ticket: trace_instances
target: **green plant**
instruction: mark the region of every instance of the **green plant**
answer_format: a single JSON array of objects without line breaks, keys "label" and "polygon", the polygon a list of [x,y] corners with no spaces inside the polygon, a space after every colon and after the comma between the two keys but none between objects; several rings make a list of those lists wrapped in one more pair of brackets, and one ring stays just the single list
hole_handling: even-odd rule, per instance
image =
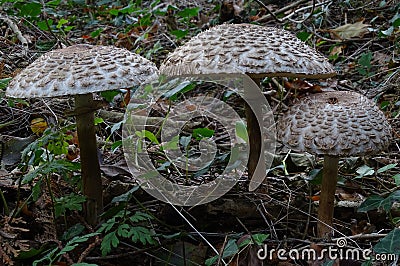
[{"label": "green plant", "polygon": [[127,209],[127,202],[132,198],[132,193],[138,189],[138,185],[124,194],[114,198],[111,202],[117,204],[115,207],[110,210],[105,215],[115,212],[108,220],[101,225],[97,232],[105,234],[101,244],[102,255],[104,256],[111,252],[111,248],[115,248],[119,245],[121,237],[122,239],[130,239],[133,243],[140,242],[144,245],[149,244],[157,244],[153,238],[154,234],[142,224],[150,220],[154,217],[144,212],[137,211],[133,213]]},{"label": "green plant", "polygon": [[360,74],[364,76],[369,76],[373,74],[371,71],[372,66],[371,63],[372,57],[372,53],[370,52],[365,52],[367,53],[362,53],[359,58],[358,61],[359,67],[358,65],[357,69],[359,73]]},{"label": "green plant", "polygon": [[259,234],[255,234],[250,237],[247,238],[239,244],[238,243],[237,239],[229,239],[227,243],[226,243],[222,252],[222,257],[220,253],[220,255],[216,255],[206,260],[205,263],[206,266],[209,266],[215,263],[218,259],[222,259],[222,260],[233,256],[240,253],[249,246],[254,245],[262,246],[263,242],[270,236],[268,234],[264,234],[260,233]]},{"label": "green plant", "polygon": [[[36,260],[33,262],[33,266],[40,265],[45,265],[44,262],[48,262],[48,266],[54,265],[53,263],[57,261],[65,254],[73,250],[81,243],[85,242],[90,238],[94,236],[98,235],[98,233],[91,233],[81,236],[77,236],[73,238],[69,241],[66,244],[63,248],[59,247],[56,247],[50,250],[49,251],[45,256],[40,259]],[[87,264],[79,264],[82,265],[89,265]],[[78,264],[73,264],[76,265]]]},{"label": "green plant", "polygon": [[[31,197],[34,202],[38,199],[42,192],[43,180],[46,185],[50,194],[53,205],[55,218],[64,213],[67,209],[72,210],[79,210],[82,208],[75,205],[84,202],[82,196],[74,195],[65,196],[68,198],[55,198],[52,193],[51,180],[53,173],[57,173],[64,177],[65,181],[72,185],[75,185],[80,181],[69,177],[71,173],[80,169],[80,164],[66,160],[63,156],[67,154],[68,140],[72,139],[72,136],[66,133],[73,127],[73,125],[56,130],[49,128],[45,130],[42,136],[27,146],[22,153],[22,162],[20,165],[22,171],[26,171],[28,168],[32,168],[21,178],[21,184],[32,184],[32,195],[25,200],[28,201]],[[20,208],[14,212],[14,216],[19,213]]]}]

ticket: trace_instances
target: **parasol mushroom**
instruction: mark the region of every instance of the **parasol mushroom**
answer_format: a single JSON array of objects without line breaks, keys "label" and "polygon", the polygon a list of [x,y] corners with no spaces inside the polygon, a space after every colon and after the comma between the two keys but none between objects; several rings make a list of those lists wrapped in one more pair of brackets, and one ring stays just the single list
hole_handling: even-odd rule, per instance
[{"label": "parasol mushroom", "polygon": [[85,209],[86,220],[91,224],[95,224],[103,208],[102,185],[97,150],[94,122],[94,111],[98,108],[92,94],[94,92],[126,88],[139,85],[150,79],[157,77],[158,71],[155,65],[148,60],[127,50],[111,46],[94,46],[86,44],[78,44],[66,48],[54,50],[46,53],[33,62],[12,79],[6,91],[6,96],[17,98],[29,98],[50,97],[75,95],[75,109],[73,113],[76,117],[77,130],[80,147],[81,167],[84,194],[87,198]]},{"label": "parasol mushroom", "polygon": [[391,128],[382,111],[368,98],[356,92],[344,91],[334,91],[315,94],[301,99],[289,108],[278,121],[278,139],[282,141],[284,145],[296,151],[307,152],[314,154],[324,155],[323,176],[319,203],[317,232],[319,237],[325,237],[331,234],[333,224],[334,202],[337,179],[339,157],[360,156],[376,153],[386,148],[389,144],[391,133]]},{"label": "parasol mushroom", "polygon": [[[160,73],[168,76],[202,74],[232,73],[232,70],[239,73],[246,73],[259,87],[261,78],[282,76],[289,77],[322,79],[334,76],[336,73],[330,63],[323,56],[287,31],[272,27],[267,27],[251,24],[223,24],[212,28],[199,34],[182,46],[178,48],[169,55],[160,67]],[[245,106],[250,147],[248,167],[249,177],[252,177],[249,188],[251,192],[263,181],[266,171],[265,161],[262,156],[264,149],[260,127],[255,114],[261,114],[261,107],[251,103],[257,102],[256,95],[249,95],[245,93],[244,97],[247,102]]]}]

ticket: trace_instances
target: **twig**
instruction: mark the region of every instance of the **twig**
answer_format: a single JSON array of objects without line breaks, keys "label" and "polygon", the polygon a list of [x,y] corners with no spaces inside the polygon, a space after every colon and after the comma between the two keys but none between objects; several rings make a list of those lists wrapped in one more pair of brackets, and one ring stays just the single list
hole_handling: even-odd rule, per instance
[{"label": "twig", "polygon": [[7,23],[8,25],[11,29],[16,35],[16,36],[26,50],[27,46],[28,48],[28,42],[27,40],[22,34],[18,27],[10,18],[6,17],[6,15],[2,14],[0,15],[0,19]]},{"label": "twig", "polygon": [[273,19],[277,21],[279,23],[283,23],[287,20],[290,20],[291,17],[304,10],[311,8],[311,10],[307,16],[307,17],[300,21],[291,20],[292,22],[297,23],[302,23],[309,19],[313,14],[315,7],[323,5],[329,2],[331,2],[331,0],[327,1],[317,4],[316,5],[315,0],[312,0],[312,4],[313,5],[300,8],[294,11],[285,17],[281,19],[280,19],[274,14],[278,14],[287,10],[293,7],[296,7],[306,1],[301,0],[294,3],[279,10],[275,13],[272,12],[264,3],[259,0],[254,0],[263,7],[267,12],[269,14],[255,21],[258,22],[263,22],[268,15],[273,17]]},{"label": "twig", "polygon": [[261,3],[259,3],[261,2],[256,0],[257,2],[258,3],[264,7],[268,13],[268,14],[256,20],[255,21],[255,22],[260,23],[266,22],[267,19],[271,17],[278,20],[280,19],[277,19],[275,13],[278,14],[286,11],[301,4],[305,2],[307,2],[307,0],[300,0],[295,2],[280,9],[273,13],[267,8],[266,8],[265,4]]},{"label": "twig", "polygon": [[103,240],[98,236],[96,236],[94,242],[90,244],[89,245],[82,253],[79,258],[78,261],[78,263],[81,263],[94,248]]},{"label": "twig", "polygon": [[360,240],[380,238],[387,236],[387,234],[384,234],[373,233],[369,234],[360,234],[349,236],[336,238],[332,238],[332,242],[336,242],[337,240],[345,238],[346,239],[356,240]]}]

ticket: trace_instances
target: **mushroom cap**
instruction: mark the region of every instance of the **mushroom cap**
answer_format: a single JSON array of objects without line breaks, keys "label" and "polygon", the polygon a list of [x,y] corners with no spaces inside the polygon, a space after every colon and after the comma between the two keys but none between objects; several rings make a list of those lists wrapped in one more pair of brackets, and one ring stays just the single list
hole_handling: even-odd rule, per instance
[{"label": "mushroom cap", "polygon": [[268,76],[284,76],[318,78],[327,78],[336,75],[332,65],[327,60],[327,59],[315,50],[305,44],[288,31],[272,27],[268,27],[251,24],[224,24],[214,27],[197,35],[185,44],[168,55],[166,59],[160,67],[160,73],[171,76],[180,75],[222,73],[232,73],[236,72],[245,73],[253,77],[258,78]]},{"label": "mushroom cap", "polygon": [[141,84],[150,79],[157,78],[158,74],[158,70],[154,63],[140,56],[125,49],[119,48],[112,46],[96,46],[85,44],[77,44],[66,48],[53,50],[44,54],[29,65],[24,69],[15,77],[11,80],[5,94],[10,97],[21,98],[49,97],[69,95],[85,94],[93,92],[127,88]]},{"label": "mushroom cap", "polygon": [[359,93],[347,91],[334,91],[330,92],[318,93],[301,99],[289,108],[290,109],[279,118],[277,128],[278,134],[278,138],[283,144],[296,151],[335,156],[358,156],[370,154],[378,152],[384,149],[388,146],[391,136],[391,128],[383,112],[376,106],[374,102]]}]

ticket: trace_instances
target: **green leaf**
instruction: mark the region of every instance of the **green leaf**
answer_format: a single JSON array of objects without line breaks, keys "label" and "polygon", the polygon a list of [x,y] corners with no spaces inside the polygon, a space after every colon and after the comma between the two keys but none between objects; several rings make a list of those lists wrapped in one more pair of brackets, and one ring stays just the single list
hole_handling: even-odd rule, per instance
[{"label": "green leaf", "polygon": [[115,197],[112,199],[111,203],[122,202],[128,202],[131,198],[133,193],[138,190],[139,186],[134,186],[134,187],[125,193]]},{"label": "green leaf", "polygon": [[394,202],[399,201],[400,201],[400,190],[392,193],[388,196],[384,198],[378,195],[373,195],[369,197],[359,206],[358,211],[359,212],[367,212],[367,211],[381,208],[385,210],[387,212],[389,212]]},{"label": "green leaf", "polygon": [[377,173],[381,173],[391,169],[397,166],[397,163],[393,164],[389,164],[383,167],[378,169],[377,172]]},{"label": "green leaf", "polygon": [[121,147],[122,143],[122,140],[117,140],[119,141],[114,141],[116,142],[112,143],[111,148],[112,152],[114,152],[118,149],[117,148]]},{"label": "green leaf", "polygon": [[392,23],[393,27],[400,27],[400,13],[396,13],[395,16],[389,21]]},{"label": "green leaf", "polygon": [[57,29],[61,29],[61,28],[63,25],[68,23],[69,21],[65,19],[61,18],[63,19],[60,19],[56,27]]},{"label": "green leaf", "polygon": [[47,6],[51,6],[53,8],[57,7],[61,2],[61,0],[53,0],[46,3]]},{"label": "green leaf", "polygon": [[130,217],[130,221],[135,223],[141,221],[145,221],[149,219],[150,219],[154,218],[150,215],[149,214],[138,211],[136,211],[134,215]]},{"label": "green leaf", "polygon": [[254,234],[253,233],[252,238],[255,242],[255,244],[260,245],[262,245],[265,240],[269,237],[269,234],[264,234],[260,233],[258,234]]},{"label": "green leaf", "polygon": [[[99,36],[100,34],[104,29],[100,28],[96,30],[91,32],[90,35],[92,38],[95,38]],[[107,98],[105,99],[109,102],[111,102],[112,100],[112,99],[109,101],[107,99]],[[101,92],[101,94],[104,93],[106,92]]]},{"label": "green leaf", "polygon": [[7,88],[9,81],[13,78],[2,78],[4,79],[0,79],[0,89],[4,89]]},{"label": "green leaf", "polygon": [[40,254],[41,254],[46,250],[45,245],[43,245],[38,249],[32,248],[27,251],[20,251],[17,257],[15,258],[21,260],[25,260],[30,259],[36,257]]},{"label": "green leaf", "polygon": [[400,174],[397,174],[392,177],[394,179],[396,186],[400,186]]},{"label": "green leaf", "polygon": [[21,6],[20,7],[20,16],[25,17],[36,17],[41,14],[41,9],[42,7],[40,3],[32,2],[30,3],[25,4]]},{"label": "green leaf", "polygon": [[243,121],[237,121],[235,125],[235,132],[236,136],[243,140],[247,143],[248,143],[248,137],[247,128]]},{"label": "green leaf", "polygon": [[179,30],[171,30],[170,33],[176,37],[178,39],[184,38],[188,33],[190,31],[186,30],[182,30],[178,29]]},{"label": "green leaf", "polygon": [[82,203],[86,201],[86,200],[85,196],[79,195],[78,195],[71,193],[71,194],[58,198],[55,199],[54,210],[55,208],[55,216],[56,218],[60,216],[61,215],[65,215],[66,210],[74,210],[81,211],[82,209]]},{"label": "green leaf", "polygon": [[191,135],[187,136],[183,136],[181,137],[179,143],[184,147],[185,151],[189,145],[190,141],[191,141],[192,137]]},{"label": "green leaf", "polygon": [[179,149],[179,136],[174,136],[171,140],[167,142],[162,144],[162,150],[175,150]]},{"label": "green leaf", "polygon": [[46,21],[39,21],[37,22],[37,26],[38,26],[40,30],[47,31],[48,31],[51,29],[47,26],[49,25],[50,27],[53,23],[53,20],[52,19],[48,19],[46,24]]},{"label": "green leaf", "polygon": [[196,87],[196,83],[189,81],[184,81],[178,84],[174,89],[170,90],[163,95],[166,98],[168,98],[174,101],[175,100],[177,99],[177,94],[181,93],[182,94],[186,92],[190,91]]},{"label": "green leaf", "polygon": [[110,232],[103,238],[100,249],[102,253],[102,256],[106,256],[111,250],[111,247],[117,247],[119,243],[119,240],[117,236],[116,237],[116,232]]},{"label": "green leaf", "polygon": [[62,237],[60,238],[63,240],[69,240],[79,235],[85,230],[85,226],[83,226],[83,225],[79,223],[67,229],[67,231],[63,233]]},{"label": "green leaf", "polygon": [[358,212],[366,212],[370,210],[374,210],[379,208],[381,205],[384,198],[378,195],[373,195],[369,197],[363,202],[362,202],[358,209]]},{"label": "green leaf", "polygon": [[[111,102],[114,100],[114,97],[121,93],[120,91],[116,90],[111,90],[107,91],[104,91],[99,94],[106,100],[106,101],[110,103]],[[102,30],[103,29],[99,29],[96,31],[101,31],[95,36],[91,36],[93,37],[97,37],[98,35]],[[93,31],[92,34],[94,33]]]},{"label": "green leaf", "polygon": [[372,52],[366,52],[368,53],[363,53],[361,54],[359,59],[358,62],[360,65],[368,69],[370,69],[372,67],[371,64],[372,56]]},{"label": "green leaf", "polygon": [[331,261],[327,261],[322,264],[322,266],[334,266],[335,265],[335,261],[333,260],[329,260]]},{"label": "green leaf", "polygon": [[131,240],[136,243],[136,242],[140,241],[143,245],[150,244],[154,244],[155,242],[152,237],[152,235],[149,229],[146,228],[141,226],[134,226],[136,227],[131,227],[129,234],[131,235]]},{"label": "green leaf", "polygon": [[303,31],[296,34],[297,39],[298,38],[302,41],[304,42],[308,40],[312,35],[312,34],[308,32]]},{"label": "green leaf", "polygon": [[118,226],[117,232],[118,236],[124,237],[125,238],[129,237],[129,232],[130,226],[127,224],[120,224],[122,225]]},{"label": "green leaf", "polygon": [[197,128],[193,130],[193,137],[197,139],[198,140],[200,140],[204,138],[209,138],[213,136],[215,131],[207,128]]},{"label": "green leaf", "polygon": [[104,122],[104,119],[100,117],[95,117],[94,121],[94,125],[96,125],[96,126]]},{"label": "green leaf", "polygon": [[67,243],[63,249],[57,253],[56,257],[58,257],[70,251],[74,250],[76,246],[80,243],[86,242],[89,238],[95,236],[99,234],[100,233],[92,233],[81,236],[77,236],[72,239],[69,241]]},{"label": "green leaf", "polygon": [[388,235],[381,239],[373,248],[373,249],[376,253],[380,253],[393,254],[400,255],[400,229],[398,228],[393,229]]},{"label": "green leaf", "polygon": [[119,14],[119,10],[117,9],[110,9],[109,12],[111,15],[116,16]]},{"label": "green leaf", "polygon": [[192,17],[197,16],[200,10],[200,7],[195,7],[193,8],[186,8],[181,11],[178,12],[177,15],[184,18],[188,18]]},{"label": "green leaf", "polygon": [[30,182],[35,178],[40,175],[45,175],[49,174],[53,172],[59,172],[57,173],[63,172],[63,173],[80,169],[80,164],[60,159],[61,160],[54,160],[50,162],[45,163],[41,165],[34,170],[25,175],[22,181],[23,184],[26,184]]},{"label": "green leaf", "polygon": [[320,185],[322,181],[323,175],[323,170],[320,168],[315,168],[317,169],[312,169],[309,173],[307,178],[306,179],[312,184],[316,185]]},{"label": "green leaf", "polygon": [[146,138],[150,140],[151,142],[159,145],[160,144],[158,140],[155,135],[151,132],[147,130],[143,130],[141,131],[136,131],[135,134],[140,138]]},{"label": "green leaf", "polygon": [[361,178],[365,176],[369,176],[374,174],[374,169],[366,165],[364,165],[362,166],[355,171],[359,174],[359,175],[354,178]]},{"label": "green leaf", "polygon": [[394,30],[394,28],[395,27],[391,26],[385,30],[381,31],[381,33],[387,36],[391,36]]}]

